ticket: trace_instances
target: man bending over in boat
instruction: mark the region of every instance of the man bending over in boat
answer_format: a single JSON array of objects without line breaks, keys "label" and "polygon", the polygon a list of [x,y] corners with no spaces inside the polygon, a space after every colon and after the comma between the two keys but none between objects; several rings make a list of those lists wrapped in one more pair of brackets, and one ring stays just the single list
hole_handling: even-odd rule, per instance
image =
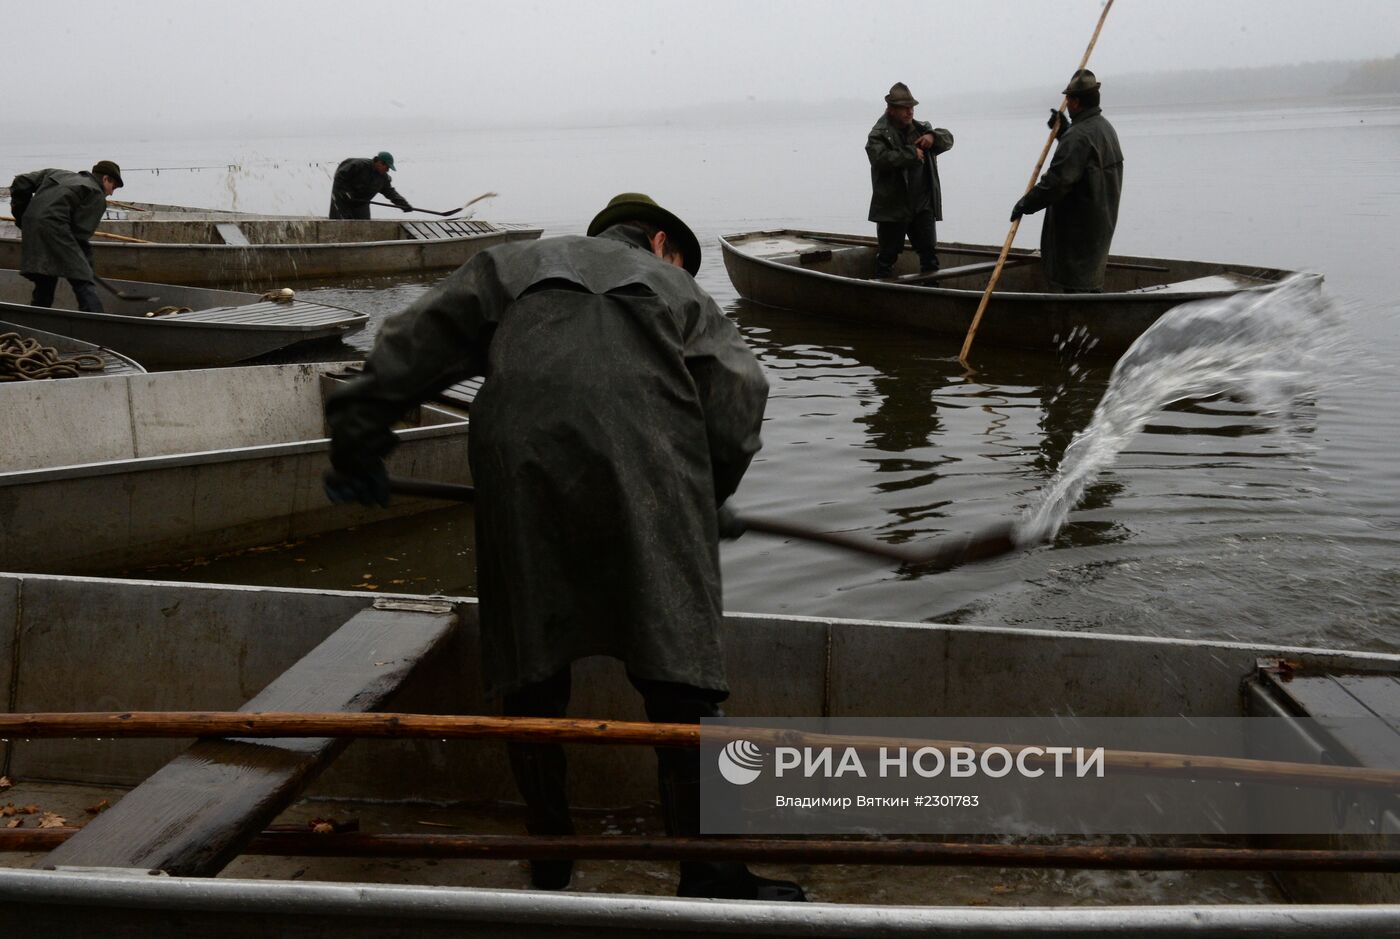
[{"label": "man bending over in boat", "polygon": [[11,186],[11,210],[17,226],[21,228],[21,274],[34,283],[31,306],[52,307],[59,277],[68,278],[80,311],[103,313],[103,306],[95,288],[95,276],[90,242],[106,210],[106,198],[123,185],[119,166],[110,160],[96,162],[91,171],[75,172],[53,168],[34,171],[15,177]]},{"label": "man bending over in boat", "polygon": [[1048,207],[1041,235],[1041,255],[1044,274],[1055,290],[1068,293],[1102,293],[1106,266],[1119,208],[1123,173],[1123,155],[1115,129],[1102,114],[1100,104],[1100,84],[1090,70],[1079,70],[1064,91],[1070,126],[1066,129],[1063,113],[1053,112],[1048,125],[1058,130],[1057,150],[1045,175],[1013,207],[1011,221]]},{"label": "man bending over in boat", "polygon": [[914,119],[914,107],[918,104],[904,83],[896,82],[885,97],[886,110],[869,132],[865,149],[871,166],[872,195],[868,219],[877,225],[876,278],[890,277],[907,235],[919,257],[921,273],[934,273],[939,267],[936,251],[936,221],[941,220],[941,195],[936,156],[951,149],[954,142],[951,132]]},{"label": "man bending over in boat", "polygon": [[[720,644],[719,508],[737,487],[759,445],[768,386],[758,362],[733,325],[694,280],[702,252],[686,223],[641,193],[625,193],[614,198],[590,223],[587,234],[500,245],[480,254],[384,325],[362,375],[330,396],[326,410],[333,440],[326,492],[333,501],[387,502],[389,489],[383,458],[396,441],[389,429],[409,408],[465,377],[485,376],[472,407],[469,458],[475,484],[481,652],[485,684],[509,715],[558,718],[567,712],[573,661],[596,654],[620,658],[652,721],[690,723],[719,714],[728,690]],[[511,744],[508,751],[532,835],[571,835],[564,752],[558,745]],[[803,900],[797,884],[759,878],[741,864],[681,863],[679,896]],[[698,835],[700,764],[696,748],[657,749],[663,822],[672,835]],[[559,890],[571,881],[572,861],[532,861],[532,884]]]},{"label": "man bending over in boat", "polygon": [[333,178],[329,219],[369,219],[371,216],[369,202],[381,194],[405,212],[412,211],[412,205],[394,189],[388,172],[395,169],[393,155],[386,151],[380,151],[374,158],[349,158],[339,164]]}]

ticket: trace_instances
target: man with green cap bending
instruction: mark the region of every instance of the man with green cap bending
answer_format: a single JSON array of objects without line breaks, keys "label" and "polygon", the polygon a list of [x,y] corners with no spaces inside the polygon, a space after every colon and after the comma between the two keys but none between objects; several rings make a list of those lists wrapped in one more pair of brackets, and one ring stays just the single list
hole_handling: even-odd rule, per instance
[{"label": "man with green cap bending", "polygon": [[870,164],[872,195],[868,218],[877,224],[876,278],[890,277],[907,235],[919,258],[921,273],[934,273],[939,267],[936,251],[936,222],[942,218],[941,189],[936,160],[937,155],[953,148],[952,132],[914,119],[914,108],[918,103],[904,83],[896,82],[885,97],[886,110],[869,132],[865,149]]},{"label": "man with green cap bending", "polygon": [[[620,658],[652,721],[690,723],[719,714],[728,690],[720,641],[719,508],[736,489],[759,445],[768,382],[734,325],[694,280],[701,254],[698,239],[683,221],[641,193],[623,193],[601,210],[582,235],[506,244],[485,250],[384,325],[362,375],[329,397],[326,409],[332,440],[326,491],[331,500],[385,504],[389,493],[383,458],[396,441],[389,428],[412,406],[468,376],[485,377],[473,404],[468,455],[475,485],[481,652],[485,685],[508,716],[563,717],[570,699],[572,662],[595,654]],[[508,751],[532,835],[572,834],[562,749],[558,745],[512,744]],[[748,899],[806,899],[798,885],[759,878],[742,865],[687,862],[681,864],[680,896]],[[699,834],[699,750],[659,748],[658,769],[665,827],[673,835]],[[533,860],[532,881],[538,888],[561,889],[571,881],[571,860]]]},{"label": "man with green cap bending", "polygon": [[103,313],[103,306],[97,293],[90,241],[104,215],[107,197],[123,185],[120,168],[110,160],[97,161],[91,171],[75,172],[53,168],[34,171],[15,177],[11,186],[11,213],[21,231],[21,274],[34,284],[31,305],[50,308],[54,302],[59,277],[68,278],[80,311]]},{"label": "man with green cap bending", "polygon": [[1078,70],[1064,90],[1070,126],[1066,129],[1064,113],[1052,112],[1049,124],[1058,134],[1057,150],[1046,173],[1013,207],[1011,221],[1048,207],[1041,235],[1041,255],[1044,274],[1054,289],[1067,293],[1101,292],[1121,195],[1124,158],[1115,129],[1101,113],[1100,84],[1091,70]]},{"label": "man with green cap bending", "polygon": [[372,199],[381,194],[405,212],[412,211],[412,205],[394,189],[388,172],[395,169],[393,155],[386,151],[381,151],[372,158],[349,158],[339,164],[333,178],[329,219],[369,219],[371,215],[369,204]]}]

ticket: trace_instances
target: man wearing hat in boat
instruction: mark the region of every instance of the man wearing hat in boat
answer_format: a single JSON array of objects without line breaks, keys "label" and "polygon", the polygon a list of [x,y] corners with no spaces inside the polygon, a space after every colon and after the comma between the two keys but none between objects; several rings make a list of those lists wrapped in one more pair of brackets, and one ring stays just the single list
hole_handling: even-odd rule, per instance
[{"label": "man wearing hat in boat", "polygon": [[1100,83],[1089,69],[1077,71],[1064,91],[1070,126],[1066,129],[1064,115],[1053,111],[1048,125],[1058,130],[1057,150],[1045,175],[1014,205],[1010,220],[1048,208],[1041,235],[1041,257],[1045,276],[1054,288],[1066,293],[1101,292],[1122,189],[1123,156],[1116,131],[1102,113],[1100,105]]},{"label": "man wearing hat in boat", "polygon": [[936,253],[936,222],[942,218],[941,190],[936,160],[937,155],[951,149],[954,142],[951,132],[914,119],[914,108],[918,103],[904,83],[896,82],[885,97],[886,110],[869,132],[865,149],[871,168],[872,196],[868,218],[877,225],[876,277],[890,277],[907,235],[918,255],[922,274],[937,271],[939,264]]},{"label": "man wearing hat in boat", "polygon": [[21,229],[21,274],[34,283],[31,305],[51,308],[59,277],[68,278],[81,311],[104,312],[96,288],[90,241],[103,217],[107,197],[123,185],[120,168],[109,159],[95,163],[91,171],[75,172],[53,168],[34,171],[15,177],[11,186],[11,210],[17,226]]},{"label": "man wearing hat in boat", "polygon": [[[719,508],[737,487],[759,445],[768,382],[734,325],[694,280],[701,254],[698,239],[683,221],[638,192],[614,198],[591,222],[586,234],[488,248],[384,325],[362,375],[329,397],[326,410],[333,441],[326,490],[333,501],[386,502],[389,490],[383,459],[395,440],[389,429],[414,404],[467,377],[485,376],[472,407],[469,458],[475,484],[481,650],[485,682],[509,716],[563,717],[570,698],[572,662],[594,654],[620,658],[653,721],[692,723],[718,714],[728,690],[720,642]],[[512,744],[509,753],[532,835],[572,834],[562,749],[556,745]],[[744,865],[686,862],[681,865],[680,896],[805,900],[798,885],[756,877]],[[664,824],[671,835],[699,833],[699,753],[687,748],[657,750]],[[532,861],[534,886],[559,890],[570,882],[572,861]]]},{"label": "man wearing hat in boat", "polygon": [[349,158],[339,164],[333,178],[329,219],[367,219],[371,217],[369,202],[381,194],[405,212],[412,211],[412,205],[393,188],[389,171],[395,169],[393,156],[387,151],[381,151],[372,158]]}]

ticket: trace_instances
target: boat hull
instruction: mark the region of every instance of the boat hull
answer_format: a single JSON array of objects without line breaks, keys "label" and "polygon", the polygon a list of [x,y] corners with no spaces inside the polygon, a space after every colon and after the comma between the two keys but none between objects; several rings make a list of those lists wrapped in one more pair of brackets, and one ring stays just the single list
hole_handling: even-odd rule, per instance
[{"label": "boat hull", "polygon": [[[1021,908],[812,903],[734,903],[606,893],[546,894],[522,890],[403,885],[401,867],[388,862],[377,883],[152,877],[143,872],[0,869],[0,926],[43,924],[56,934],[245,936],[275,934],[293,936],[559,934],[648,936],[921,935],[944,929],[951,935],[1347,936],[1389,927],[1400,914],[1394,875],[1319,876],[1321,905],[1198,903],[1170,906],[1113,904],[1112,893],[1095,897],[1105,905]],[[1104,715],[1235,715],[1241,711],[1240,681],[1264,658],[1283,658],[1301,668],[1343,668],[1395,673],[1400,663],[1395,655],[1034,630],[729,614],[721,632],[733,693],[729,710],[751,716],[1055,714]],[[104,710],[223,710],[236,708],[372,602],[362,593],[0,574],[0,701],[16,712]],[[436,741],[366,740],[353,744],[309,793],[329,799],[492,801],[515,798],[503,748],[491,744],[437,745]],[[48,740],[0,742],[11,777],[136,785],[185,748],[181,740]],[[460,622],[451,653],[428,664],[399,706],[448,713],[492,713],[478,676],[476,602],[451,600]],[[574,804],[606,808],[654,797],[654,762],[644,748],[584,747],[570,751]],[[575,665],[573,716],[640,720],[642,709],[620,664],[596,657]],[[160,682],[140,663],[163,662]]]},{"label": "boat hull", "polygon": [[80,371],[76,377],[81,378],[143,373],[147,370],[135,360],[103,346],[19,324],[9,323],[0,318],[0,336],[10,332],[18,333],[22,338],[36,340],[44,347],[51,348],[61,356],[66,357],[77,355],[95,355],[103,361],[102,371]]},{"label": "boat hull", "polygon": [[[339,340],[366,327],[367,314],[298,299],[288,302],[269,301],[250,293],[142,281],[110,280],[111,287],[142,300],[104,296],[104,313],[80,312],[66,281],[60,283],[53,307],[36,307],[28,304],[30,285],[16,270],[0,270],[0,319],[117,350],[151,369],[187,369],[235,364],[299,344]],[[154,315],[156,311],[169,307],[189,309],[185,312]]]},{"label": "boat hull", "polygon": [[[943,280],[934,286],[870,279],[874,267],[875,239],[856,236],[786,230],[723,236],[720,241],[725,267],[740,297],[753,302],[818,316],[883,327],[893,327],[961,343],[974,319],[998,251],[995,246],[943,243],[938,247],[943,270],[968,267],[968,274]],[[1243,291],[1269,291],[1294,272],[1258,267],[1150,258],[1114,256],[1103,294],[1052,293],[1041,275],[1038,259],[1023,252],[1018,263],[1005,269],[977,330],[977,344],[1051,350],[1060,348],[1117,356],[1168,309],[1187,301],[1224,298]],[[906,254],[895,274],[912,275],[913,258]]]},{"label": "boat hull", "polygon": [[[36,389],[33,382],[0,384],[0,406],[8,416],[0,437],[0,569],[23,571],[112,572],[274,543],[441,507],[440,501],[395,498],[387,509],[331,504],[324,495],[321,478],[330,463],[321,415],[323,393],[336,364],[249,367],[97,379]],[[401,444],[389,461],[391,471],[407,476],[468,483],[465,418],[449,409],[424,406],[417,426],[396,431]]]},{"label": "boat hull", "polygon": [[[110,240],[98,235],[91,241],[94,267],[105,278],[149,281],[200,286],[219,286],[260,292],[282,287],[392,276],[413,276],[457,268],[485,249],[512,241],[539,238],[541,229],[473,222],[460,224],[463,234],[454,234],[442,223],[412,223],[416,228],[388,220],[356,221],[258,216],[244,218],[230,213],[222,224],[214,214],[204,218],[104,221],[100,231],[146,242]],[[0,228],[0,268],[20,267],[20,240],[15,228]],[[251,244],[223,243],[219,227],[245,230]],[[428,233],[426,239],[410,236],[412,230]]]}]

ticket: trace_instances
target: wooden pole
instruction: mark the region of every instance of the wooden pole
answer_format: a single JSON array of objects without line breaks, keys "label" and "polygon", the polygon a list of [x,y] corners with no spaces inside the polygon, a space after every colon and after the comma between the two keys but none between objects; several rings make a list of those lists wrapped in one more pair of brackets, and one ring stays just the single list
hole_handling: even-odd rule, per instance
[{"label": "wooden pole", "polygon": [[[959,362],[966,368],[970,368],[967,358],[982,317],[997,283],[1002,269],[1018,230],[1020,222],[1019,218],[1012,222],[991,277],[974,316],[959,355]],[[1035,165],[1025,192],[1029,192],[1037,183],[1042,167],[1058,131],[1058,123],[1050,131],[1045,144]],[[1114,0],[1107,0],[1078,68],[1082,71],[1086,66]],[[1063,111],[1067,100],[1067,95],[1056,110]]]},{"label": "wooden pole", "polygon": [[[507,835],[316,833],[306,831],[267,830],[254,839],[244,854],[313,857],[472,859],[483,860],[552,859],[740,862],[790,864],[841,864],[1023,868],[1159,870],[1216,870],[1400,872],[1400,851],[1215,848],[931,842],[908,840],[699,838],[695,837],[600,836],[539,837]],[[82,828],[61,828],[0,830],[0,852],[37,852],[54,850]]]},{"label": "wooden pole", "polygon": [[[93,231],[93,237],[103,238],[141,244],[150,244],[155,243],[143,239],[111,233],[99,231]],[[16,220],[11,216],[0,216],[0,221],[14,222]]]},{"label": "wooden pole", "polygon": [[[599,720],[394,713],[363,713],[237,712],[100,712],[0,714],[0,739],[77,738],[151,738],[222,737],[245,738],[308,737],[479,739],[505,741],[637,745],[659,747],[690,747],[701,743],[700,725]],[[1278,783],[1389,791],[1400,790],[1400,770],[1315,764],[1228,757],[1104,749],[1104,768],[1133,774]],[[814,747],[849,747],[872,752],[881,748],[966,747],[978,755],[991,748],[1005,749],[1014,757],[1036,745],[808,733],[786,729],[728,727],[710,729],[720,739],[742,739],[771,746]],[[1056,758],[1049,753],[1032,753],[1026,754],[1026,765],[1053,766]]]},{"label": "wooden pole", "polygon": [[144,239],[112,233],[100,231],[96,231],[92,234],[95,237],[124,242],[140,244],[153,244],[154,242]]},{"label": "wooden pole", "polygon": [[[921,547],[892,545],[840,532],[824,532],[795,522],[744,514],[735,517],[745,530],[823,544],[930,570],[948,570],[965,563],[988,559],[1018,550],[1021,544],[1015,539],[1015,527],[1009,523],[995,523],[965,537],[953,537],[931,547]],[[475,501],[475,489],[471,486],[389,476],[390,492],[409,496],[435,498],[466,502]]]}]

